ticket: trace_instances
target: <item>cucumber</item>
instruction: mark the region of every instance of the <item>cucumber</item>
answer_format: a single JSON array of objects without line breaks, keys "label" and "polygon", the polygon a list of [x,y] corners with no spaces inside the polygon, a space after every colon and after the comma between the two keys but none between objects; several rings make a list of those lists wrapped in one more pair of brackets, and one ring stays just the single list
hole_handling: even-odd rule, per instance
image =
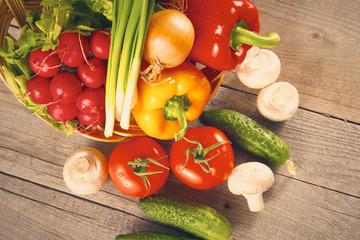
[{"label": "cucumber", "polygon": [[193,235],[206,240],[227,240],[233,232],[230,224],[226,218],[218,212],[208,206],[203,205],[177,198],[171,195],[166,195],[156,194],[139,200],[138,204],[139,208],[155,221],[181,229]]},{"label": "cucumber", "polygon": [[218,110],[204,111],[199,119],[202,124],[215,127],[219,129],[225,133],[231,142],[239,146],[266,161],[272,165],[279,166],[284,164],[287,160],[289,158],[290,152],[288,145],[277,135],[265,127],[254,120],[238,112],[231,110],[222,109]]},{"label": "cucumber", "polygon": [[199,238],[185,237],[179,236],[165,233],[153,232],[148,232],[144,231],[146,232],[138,232],[121,235],[116,236],[116,240],[194,240]]}]

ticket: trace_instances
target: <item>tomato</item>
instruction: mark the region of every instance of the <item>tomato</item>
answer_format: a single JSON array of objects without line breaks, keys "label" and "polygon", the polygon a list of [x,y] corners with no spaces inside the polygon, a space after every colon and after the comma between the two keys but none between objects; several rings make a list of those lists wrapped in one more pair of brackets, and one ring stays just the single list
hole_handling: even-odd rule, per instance
[{"label": "tomato", "polygon": [[174,173],[179,179],[190,187],[203,190],[212,188],[224,182],[230,175],[234,166],[234,154],[231,144],[225,134],[216,127],[196,127],[188,129],[183,139],[172,144],[170,152],[170,162],[171,168]]},{"label": "tomato", "polygon": [[143,197],[148,196],[156,192],[164,185],[168,178],[170,170],[170,165],[167,154],[163,147],[155,140],[147,136],[142,136],[138,137],[135,137],[119,144],[112,152],[109,158],[109,174],[112,181],[117,188],[123,193],[129,196],[136,197]]}]

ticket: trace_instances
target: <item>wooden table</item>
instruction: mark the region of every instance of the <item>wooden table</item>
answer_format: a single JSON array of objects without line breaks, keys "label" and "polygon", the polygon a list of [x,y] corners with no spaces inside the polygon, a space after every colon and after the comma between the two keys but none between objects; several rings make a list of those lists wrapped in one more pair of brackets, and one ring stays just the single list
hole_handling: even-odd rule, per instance
[{"label": "wooden table", "polygon": [[[300,94],[300,108],[291,120],[281,123],[271,122],[261,117],[256,108],[256,97],[258,90],[248,89],[239,82],[234,72],[227,72],[223,83],[215,97],[206,109],[228,108],[241,112],[253,118],[275,132],[290,146],[292,159],[297,167],[297,173],[294,177],[287,170],[286,166],[271,167],[275,174],[275,183],[271,189],[264,193],[265,209],[257,213],[249,212],[245,199],[229,193],[226,183],[207,191],[191,189],[183,184],[172,174],[162,190],[212,207],[226,216],[233,228],[232,239],[360,239],[360,52],[360,0],[350,0],[343,2],[333,0],[303,1],[272,0],[266,1],[256,0],[262,26],[261,33],[276,31],[281,35],[281,44],[272,49],[281,58],[282,70],[278,81],[286,81],[296,86]],[[153,230],[182,234],[178,230],[153,222],[137,207],[138,199],[126,196],[117,190],[109,178],[99,193],[87,196],[77,196],[68,190],[62,178],[63,164],[68,155],[80,147],[90,146],[99,149],[108,157],[118,143],[97,142],[76,134],[69,136],[57,131],[33,115],[16,100],[1,81],[0,86],[0,171],[1,195],[0,208],[0,239],[114,239],[116,235],[145,230]],[[235,149],[236,165],[246,161],[258,161],[258,159],[239,149]],[[172,141],[160,141],[168,151]],[[200,122],[194,121],[190,126],[199,126]]]}]

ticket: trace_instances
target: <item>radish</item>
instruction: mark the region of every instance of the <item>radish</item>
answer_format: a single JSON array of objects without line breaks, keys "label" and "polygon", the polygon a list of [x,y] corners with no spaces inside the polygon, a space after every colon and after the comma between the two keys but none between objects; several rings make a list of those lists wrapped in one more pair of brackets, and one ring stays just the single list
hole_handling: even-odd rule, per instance
[{"label": "radish", "polygon": [[51,77],[58,73],[61,67],[61,62],[58,56],[55,51],[50,50],[46,51],[42,51],[40,48],[30,53],[29,62],[30,67],[33,72],[37,75],[44,77]]},{"label": "radish", "polygon": [[98,58],[103,60],[107,60],[109,57],[109,53],[111,37],[111,33],[109,30],[101,29],[103,30],[99,30],[95,31],[91,34],[89,42],[90,46],[90,50],[93,55]]},{"label": "radish", "polygon": [[105,109],[104,109],[98,113],[92,113],[80,112],[77,116],[77,117],[81,124],[92,127],[96,129],[96,126],[102,123],[105,119]]},{"label": "radish", "polygon": [[77,108],[75,103],[73,102],[71,103],[65,104],[59,103],[55,103],[48,106],[48,111],[51,117],[57,121],[65,123],[65,121],[71,120],[75,118],[76,118],[79,113],[79,111]]},{"label": "radish", "polygon": [[90,113],[99,113],[101,110],[105,108],[105,88],[101,87],[94,89],[86,87],[83,87],[83,89],[81,93],[76,99],[76,104],[78,108],[81,112]]},{"label": "radish", "polygon": [[74,74],[70,72],[60,72],[52,78],[49,89],[51,94],[54,99],[59,101],[59,103],[65,104],[73,102],[75,102],[76,98],[81,92],[82,87],[80,79]]},{"label": "radish", "polygon": [[84,63],[80,65],[77,69],[77,74],[80,79],[85,86],[92,88],[97,88],[104,84],[106,81],[107,70],[107,66],[105,62],[97,58],[93,57],[94,58],[89,58],[87,63]]},{"label": "radish", "polygon": [[59,37],[60,44],[56,47],[56,51],[64,64],[69,67],[77,67],[84,63],[87,59],[86,59],[89,53],[89,43],[87,38],[79,33],[75,32],[63,32]]},{"label": "radish", "polygon": [[81,132],[91,129],[91,131],[85,134],[92,134],[97,128],[97,126],[105,120],[105,89],[102,85],[101,87],[95,89],[93,88],[83,87],[81,94],[77,97],[76,102],[77,107],[80,111],[77,117],[81,124],[88,127]]},{"label": "radish", "polygon": [[48,104],[52,102],[53,98],[50,92],[49,88],[51,80],[52,79],[43,77],[36,75],[29,79],[29,80],[27,84],[27,90],[28,90],[26,94],[29,94],[32,100],[37,103],[40,104]]},{"label": "radish", "polygon": [[90,134],[94,133],[97,129],[97,125],[98,125],[105,121],[105,108],[101,108],[103,109],[97,113],[93,113],[81,112],[77,115],[77,118],[81,124],[85,126],[85,128],[78,127],[78,130],[84,134]]}]

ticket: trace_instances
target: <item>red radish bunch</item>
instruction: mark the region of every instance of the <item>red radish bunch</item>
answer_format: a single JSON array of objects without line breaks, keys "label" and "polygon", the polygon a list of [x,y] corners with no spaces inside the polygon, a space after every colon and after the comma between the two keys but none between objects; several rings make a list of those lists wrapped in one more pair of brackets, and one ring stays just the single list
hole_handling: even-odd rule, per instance
[{"label": "red radish bunch", "polygon": [[[57,121],[63,122],[77,118],[82,125],[86,126],[86,130],[90,130],[89,134],[95,131],[97,126],[105,120],[105,90],[104,85],[106,81],[107,65],[104,60],[107,60],[109,55],[109,48],[111,36],[109,30],[98,30],[93,32],[89,39],[86,37],[76,32],[65,32],[60,35],[59,40],[60,44],[56,47],[55,51],[43,51],[39,49],[30,53],[29,64],[35,75],[28,82],[26,95],[30,95],[34,102],[48,106],[48,113]],[[72,71],[65,71],[61,69],[62,64],[73,69]]]},{"label": "red radish bunch", "polygon": [[77,68],[77,74],[85,86],[92,88],[97,88],[101,86],[106,83],[107,66],[105,62],[97,58],[93,57],[88,59],[87,63],[84,63]]},{"label": "red radish bunch", "polygon": [[81,64],[85,62],[89,52],[89,43],[88,39],[84,36],[78,33],[74,32],[63,32],[59,37],[60,44],[56,47],[56,51],[64,64],[69,67],[77,67],[81,65]]},{"label": "red radish bunch", "polygon": [[48,111],[51,116],[57,121],[63,122],[74,119],[76,118],[79,112],[74,102],[70,102],[72,103],[61,104],[63,103],[55,103],[48,106]]},{"label": "red radish bunch", "polygon": [[39,104],[48,104],[52,102],[53,98],[50,92],[49,88],[51,80],[52,79],[43,77],[36,75],[29,79],[29,80],[27,84],[27,88],[28,92],[27,93],[29,94],[33,101]]},{"label": "red radish bunch", "polygon": [[82,87],[80,79],[74,74],[70,72],[60,72],[52,78],[49,88],[50,92],[54,99],[60,103],[66,104],[68,103],[75,102],[76,98],[80,93]]},{"label": "red radish bunch", "polygon": [[84,125],[92,128],[92,132],[96,130],[96,126],[102,123],[105,119],[105,89],[103,85],[98,88],[89,88],[85,86],[82,91],[80,95],[76,98],[76,105],[80,112],[77,117],[80,122]]},{"label": "red radish bunch", "polygon": [[107,60],[109,57],[109,53],[111,37],[111,32],[108,30],[98,30],[94,32],[93,32],[91,36],[90,37],[90,50],[94,56],[98,58],[103,60]]},{"label": "red radish bunch", "polygon": [[56,52],[51,50],[45,51],[40,50],[42,49],[38,49],[30,53],[29,62],[30,67],[33,72],[37,75],[44,77],[51,77],[58,73],[61,67],[61,62]]}]

